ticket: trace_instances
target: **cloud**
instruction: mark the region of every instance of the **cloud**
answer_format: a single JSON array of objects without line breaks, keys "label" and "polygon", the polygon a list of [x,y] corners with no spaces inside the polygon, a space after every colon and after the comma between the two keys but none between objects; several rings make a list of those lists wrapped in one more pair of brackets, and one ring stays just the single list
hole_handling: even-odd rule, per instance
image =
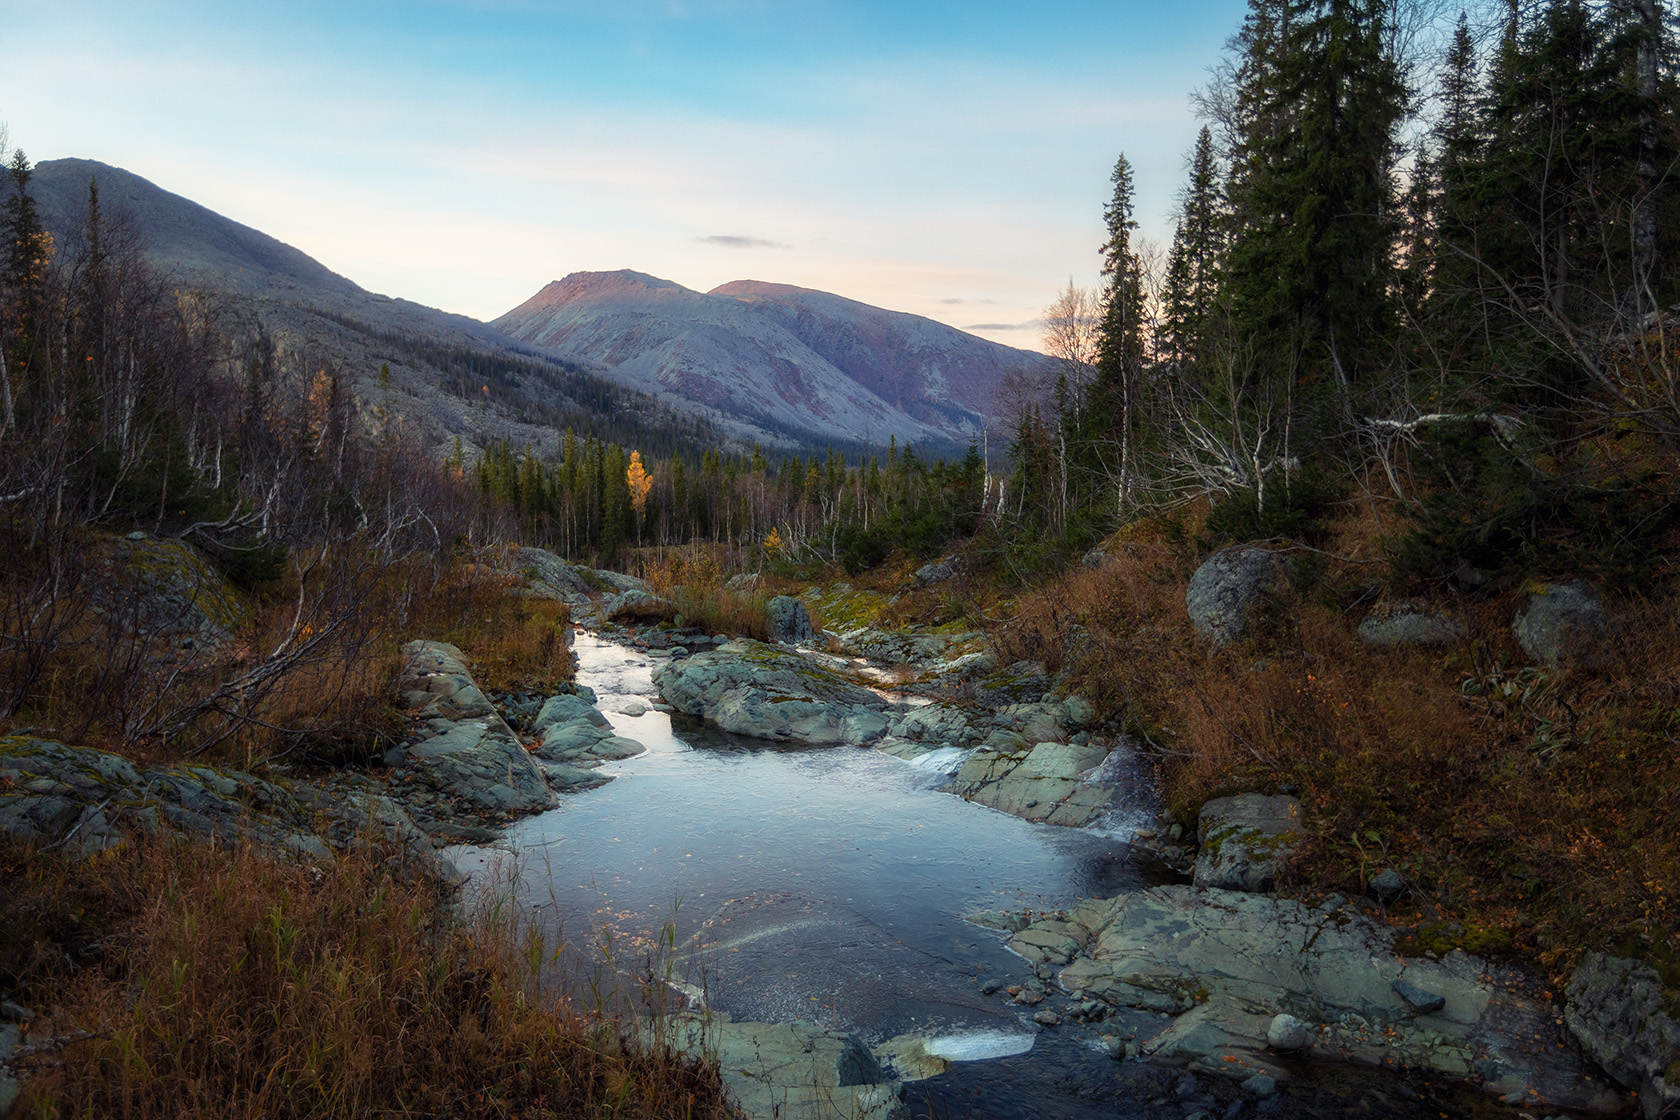
[{"label": "cloud", "polygon": [[1044,326],[1044,321],[1039,318],[1020,323],[982,323],[965,325],[962,329],[970,331],[1034,331],[1041,330]]},{"label": "cloud", "polygon": [[996,303],[997,301],[989,299],[968,299],[951,297],[942,299],[939,302],[944,305],[960,306],[967,305],[991,305]]},{"label": "cloud", "polygon": [[694,239],[700,243],[732,249],[755,249],[759,248],[782,249],[792,248],[788,245],[765,239],[733,235],[714,235]]}]

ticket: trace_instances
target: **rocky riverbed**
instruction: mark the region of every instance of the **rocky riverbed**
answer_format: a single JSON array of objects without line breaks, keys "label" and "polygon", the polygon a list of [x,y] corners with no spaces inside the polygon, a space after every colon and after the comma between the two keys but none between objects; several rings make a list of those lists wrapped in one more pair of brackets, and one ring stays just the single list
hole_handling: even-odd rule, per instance
[{"label": "rocky riverbed", "polygon": [[[694,858],[724,896],[705,903],[679,944],[689,960],[708,963],[728,989],[698,990],[700,1015],[671,1021],[669,1038],[715,1050],[751,1115],[890,1115],[908,1110],[903,1085],[980,1084],[965,1059],[1054,1067],[1108,1087],[1104,1115],[1310,1115],[1330,1069],[1414,1070],[1475,1090],[1514,1116],[1658,1114],[1680,1103],[1673,1083],[1680,1033],[1649,967],[1593,954],[1559,999],[1521,970],[1463,954],[1405,953],[1382,917],[1383,877],[1369,899],[1295,899],[1271,893],[1305,822],[1291,798],[1253,795],[1210,802],[1193,837],[1157,818],[1148,755],[1031,664],[996,667],[975,635],[897,633],[854,615],[834,634],[813,633],[797,599],[775,604],[782,644],[677,629],[613,626],[617,608],[652,594],[631,577],[579,568],[529,548],[517,557],[528,593],[559,597],[625,647],[646,650],[645,681],[600,707],[587,681],[554,695],[486,696],[459,650],[436,642],[411,642],[398,688],[413,730],[380,769],[296,777],[277,767],[261,775],[214,767],[138,767],[118,756],[27,734],[0,740],[0,827],[21,841],[88,853],[158,832],[257,843],[289,858],[314,859],[373,834],[395,842],[429,873],[459,881],[455,859],[492,843],[537,843],[588,804],[610,805],[621,829],[694,778],[749,782],[772,772],[783,796],[798,790],[801,837],[831,855],[816,894],[786,888],[805,873],[788,863],[770,892],[727,865],[789,833],[757,828],[711,840],[692,825],[644,826],[640,855],[601,867],[622,879]],[[752,986],[802,970],[827,978],[829,1013]],[[943,815],[929,795],[989,808],[1019,819]],[[1181,871],[1139,874],[1135,841]],[[858,597],[843,586],[811,593],[830,608]],[[993,1080],[992,1111],[1019,1110]],[[606,785],[622,774],[634,780],[621,796]],[[901,865],[889,869],[868,862],[886,851]],[[1118,1059],[1093,1068],[1074,1053]],[[914,837],[929,822],[946,837]],[[786,815],[766,801],[763,820]]]}]

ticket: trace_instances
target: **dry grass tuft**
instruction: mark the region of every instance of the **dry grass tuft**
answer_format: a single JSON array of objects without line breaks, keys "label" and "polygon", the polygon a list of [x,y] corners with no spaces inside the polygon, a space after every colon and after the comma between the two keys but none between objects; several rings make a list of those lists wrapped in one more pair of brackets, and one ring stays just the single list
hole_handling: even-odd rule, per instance
[{"label": "dry grass tuft", "polygon": [[[17,851],[1,853],[11,917],[23,921],[2,942],[6,979],[40,1003],[52,981],[53,1009],[33,1025],[27,1043],[58,1039],[27,1058],[21,1113],[44,1118],[93,1115],[181,1118],[431,1116],[562,1117],[722,1117],[730,1115],[716,1070],[640,1042],[636,1023],[577,1007],[539,984],[552,956],[545,946],[496,909],[458,923],[430,880],[406,873],[399,859],[368,850],[322,866],[273,862],[249,851],[228,851],[202,845],[154,845],[108,853],[91,865]],[[62,950],[96,957],[98,964],[66,979],[49,954],[19,949],[17,929],[62,939]],[[90,907],[101,914],[101,928],[78,929]]]}]

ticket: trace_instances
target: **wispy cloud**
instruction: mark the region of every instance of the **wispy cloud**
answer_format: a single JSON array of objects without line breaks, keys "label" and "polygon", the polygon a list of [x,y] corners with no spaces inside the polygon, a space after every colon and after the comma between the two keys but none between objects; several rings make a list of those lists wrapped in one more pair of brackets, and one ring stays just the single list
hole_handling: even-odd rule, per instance
[{"label": "wispy cloud", "polygon": [[969,331],[1037,331],[1043,329],[1045,322],[1041,319],[1035,319],[1024,322],[1018,323],[980,323],[967,325],[961,329]]},{"label": "wispy cloud", "polygon": [[760,248],[777,249],[789,249],[791,246],[775,241],[759,238],[734,235],[713,235],[695,239],[701,243],[731,249],[756,249]]},{"label": "wispy cloud", "polygon": [[992,305],[996,303],[996,300],[988,299],[969,299],[952,297],[939,300],[942,305],[958,306],[981,305]]}]

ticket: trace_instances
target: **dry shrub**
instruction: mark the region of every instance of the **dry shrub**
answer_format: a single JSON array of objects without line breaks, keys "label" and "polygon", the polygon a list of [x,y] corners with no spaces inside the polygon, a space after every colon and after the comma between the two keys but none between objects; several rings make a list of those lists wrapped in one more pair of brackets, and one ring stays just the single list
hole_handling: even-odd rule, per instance
[{"label": "dry shrub", "polygon": [[[1680,981],[1680,754],[1680,625],[1672,598],[1622,604],[1616,665],[1603,674],[1530,668],[1509,633],[1519,594],[1461,603],[1471,639],[1446,650],[1368,648],[1354,635],[1371,593],[1372,567],[1317,557],[1322,577],[1306,594],[1273,604],[1258,637],[1219,651],[1194,638],[1182,597],[1193,562],[1148,545],[1130,545],[1100,571],[1076,571],[1021,599],[1011,622],[994,637],[1001,663],[1026,658],[1068,669],[1074,689],[1156,745],[1168,807],[1186,819],[1210,796],[1247,789],[1295,788],[1306,806],[1311,835],[1295,871],[1308,889],[1358,891],[1383,866],[1399,868],[1415,888],[1398,913],[1421,929],[1424,947],[1520,951],[1562,975],[1585,948],[1600,947],[1647,957]],[[1344,538],[1328,546],[1343,556],[1376,547],[1375,519],[1350,510]]]},{"label": "dry shrub", "polygon": [[[539,986],[552,954],[500,909],[457,922],[429,878],[408,874],[398,858],[367,849],[323,866],[273,862],[254,853],[196,845],[154,845],[106,854],[90,866],[10,852],[6,879],[28,878],[35,887],[10,891],[11,905],[51,906],[45,887],[55,878],[76,885],[80,903],[97,894],[108,923],[99,965],[55,986],[52,1009],[25,1040],[67,1039],[26,1059],[22,1113],[44,1117],[99,1115],[181,1118],[429,1116],[567,1117],[721,1117],[729,1115],[716,1069],[637,1041],[642,1036],[634,1020],[605,1018]],[[55,978],[25,962],[24,984]]]}]

